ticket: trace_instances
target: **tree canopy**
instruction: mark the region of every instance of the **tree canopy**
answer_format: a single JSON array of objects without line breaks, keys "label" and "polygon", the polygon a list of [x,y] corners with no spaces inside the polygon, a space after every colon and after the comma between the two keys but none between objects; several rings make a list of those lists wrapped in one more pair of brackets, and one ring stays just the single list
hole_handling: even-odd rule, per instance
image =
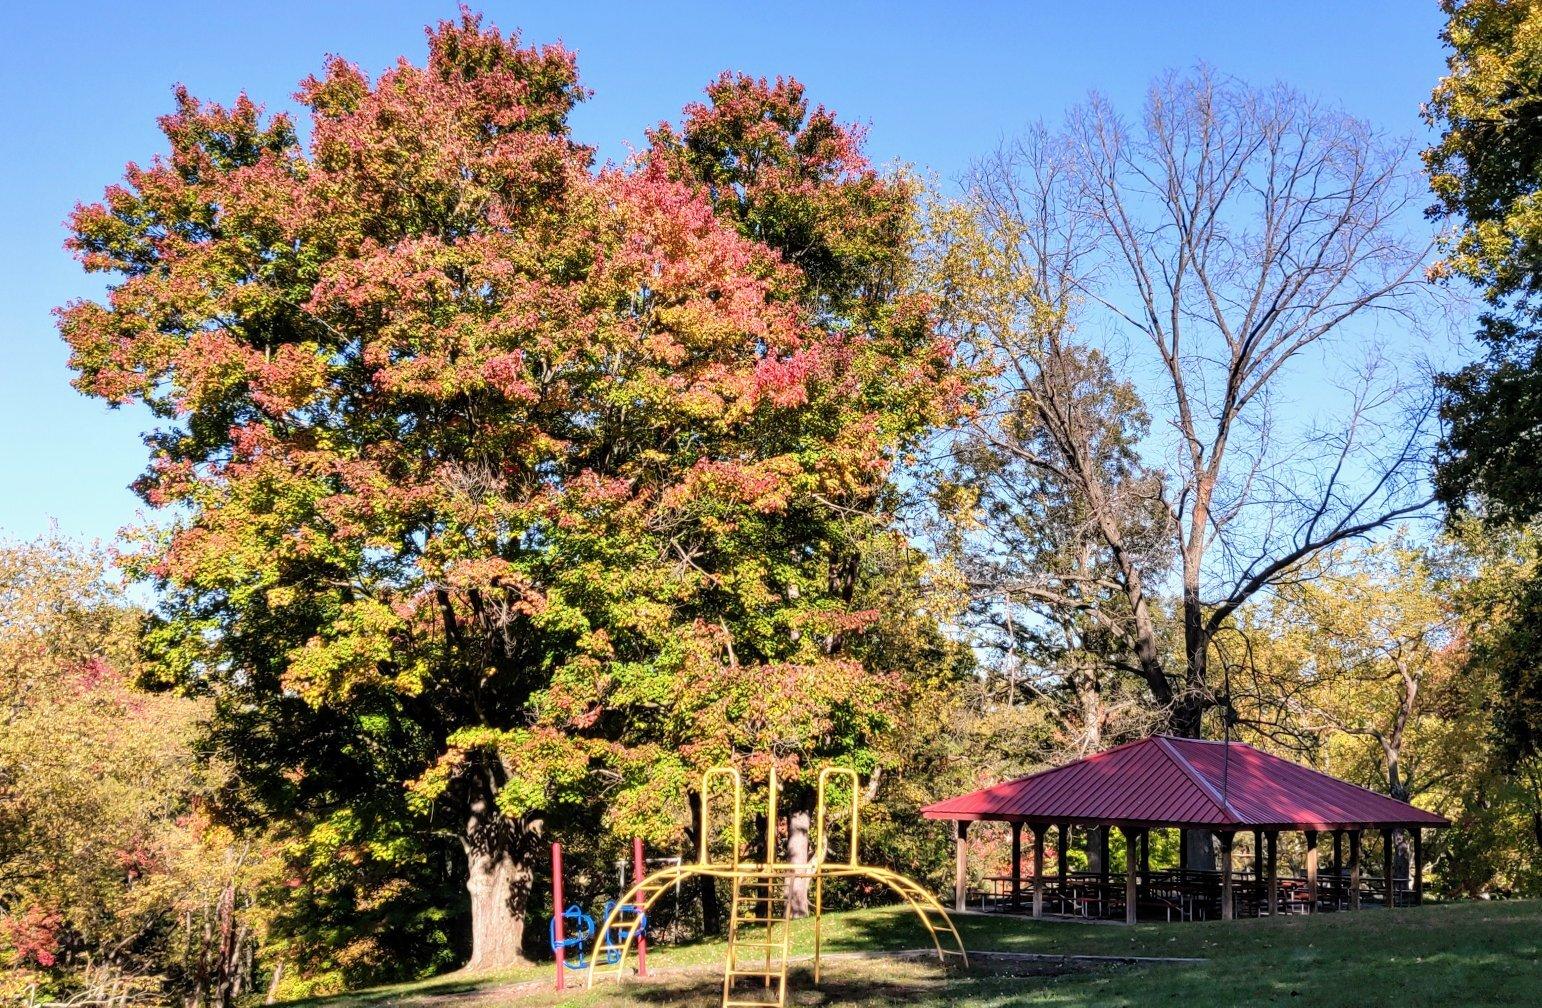
[{"label": "tree canopy", "polygon": [[[1455,225],[1436,275],[1465,278],[1480,292],[1489,309],[1479,322],[1483,358],[1441,378],[1445,432],[1435,485],[1454,518],[1473,513],[1492,528],[1509,525],[1504,541],[1529,542],[1526,529],[1542,515],[1542,497],[1533,474],[1542,436],[1542,274],[1538,267],[1542,228],[1542,3],[1490,0],[1445,0],[1448,71],[1436,86],[1425,115],[1442,133],[1439,143],[1424,153],[1437,203],[1430,212]],[[1509,578],[1520,593],[1506,605],[1510,619],[1484,621],[1479,653],[1500,670],[1499,725],[1514,753],[1542,754],[1542,675],[1531,642],[1535,634],[1537,585]]]},{"label": "tree canopy", "polygon": [[[879,564],[903,570],[908,546],[889,528],[894,460],[907,442],[960,409],[968,389],[906,279],[913,196],[909,182],[880,176],[861,158],[858,135],[806,101],[800,84],[724,75],[630,166],[599,166],[568,130],[567,113],[585,96],[571,52],[523,45],[466,15],[430,30],[426,65],[402,61],[373,81],[339,57],[297,92],[311,117],[303,146],[292,121],[243,97],[227,108],[177,91],[177,109],[160,123],[171,149],[72,215],[72,246],[87,269],[114,277],[106,302],[75,301],[59,312],[80,390],[114,402],[143,401],[160,420],[140,494],[175,518],[135,556],[132,570],[159,583],[168,602],[153,639],[166,674],[184,689],[214,694],[232,729],[252,721],[237,757],[316,829],[335,828],[338,797],[375,793],[372,845],[410,845],[388,792],[405,784],[409,806],[459,820],[472,897],[474,967],[515,959],[537,842],[548,814],[569,804],[603,800],[610,825],[655,836],[678,825],[659,813],[700,763],[765,749],[796,769],[800,756],[860,754],[901,693],[903,668],[860,662],[861,640],[886,614],[860,587]],[[345,777],[317,766],[337,753],[365,770]]]}]

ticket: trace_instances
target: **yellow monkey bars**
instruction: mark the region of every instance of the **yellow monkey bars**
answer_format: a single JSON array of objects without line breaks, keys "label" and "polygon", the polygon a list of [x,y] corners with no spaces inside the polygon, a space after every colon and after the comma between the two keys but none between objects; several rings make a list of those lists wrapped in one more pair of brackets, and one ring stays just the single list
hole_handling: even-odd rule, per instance
[{"label": "yellow monkey bars", "polygon": [[[786,892],[795,879],[813,882],[813,967],[815,984],[821,980],[823,888],[827,878],[863,877],[886,886],[902,898],[924,925],[941,962],[954,955],[967,966],[967,953],[947,911],[928,890],[909,878],[883,868],[859,863],[859,782],[855,770],[827,765],[818,774],[812,859],[798,864],[777,860],[777,809],[779,786],[774,766],[769,774],[764,862],[741,862],[743,839],[743,779],[735,766],[715,766],[703,772],[700,788],[700,830],[697,863],[671,866],[642,879],[619,899],[596,934],[596,948],[587,973],[587,986],[592,987],[598,974],[604,935],[625,932],[616,968],[616,979],[624,977],[626,957],[636,938],[635,918],[645,914],[663,894],[691,875],[728,879],[732,889],[722,1003],[723,1007],[786,1005],[786,973],[791,931]],[[730,847],[726,861],[710,857],[712,785],[721,779],[730,782],[733,808]],[[847,844],[844,860],[830,860],[830,783],[839,778],[850,792],[837,816]],[[741,980],[761,980],[760,998],[736,986]],[[739,959],[743,951],[756,956],[757,964]]]}]

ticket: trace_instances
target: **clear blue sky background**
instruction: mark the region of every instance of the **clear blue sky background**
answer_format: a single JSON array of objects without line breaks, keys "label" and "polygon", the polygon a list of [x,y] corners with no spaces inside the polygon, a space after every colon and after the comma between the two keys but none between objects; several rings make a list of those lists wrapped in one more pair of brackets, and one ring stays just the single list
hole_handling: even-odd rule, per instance
[{"label": "clear blue sky background", "polygon": [[[529,41],[562,41],[578,51],[582,78],[596,93],[574,116],[575,133],[610,159],[621,159],[647,126],[672,116],[723,68],[799,77],[816,100],[870,126],[869,151],[876,161],[904,160],[949,180],[1002,137],[1038,117],[1052,120],[1094,87],[1132,111],[1153,74],[1202,61],[1259,83],[1283,80],[1399,134],[1424,138],[1417,110],[1443,68],[1436,0],[1168,0],[1164,2],[909,2],[652,3],[585,0],[543,4],[488,1],[482,8],[500,28],[521,28]],[[13,2],[0,13],[0,143],[0,221],[0,536],[31,538],[55,521],[66,534],[107,539],[135,520],[139,504],[126,487],[143,466],[144,412],[110,409],[74,393],[49,311],[67,299],[101,292],[62,250],[63,219],[75,201],[96,199],[130,159],[144,161],[163,147],[154,119],[170,108],[170,86],[180,80],[201,97],[226,101],[242,90],[271,108],[288,107],[296,84],[334,51],[378,72],[401,54],[422,61],[424,24],[455,13],[453,2],[336,3],[275,0],[261,4]]]}]

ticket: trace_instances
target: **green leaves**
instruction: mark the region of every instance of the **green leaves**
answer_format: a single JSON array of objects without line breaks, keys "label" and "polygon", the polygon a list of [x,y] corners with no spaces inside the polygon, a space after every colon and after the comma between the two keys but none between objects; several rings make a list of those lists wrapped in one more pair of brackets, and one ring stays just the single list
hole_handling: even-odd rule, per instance
[{"label": "green leaves", "polygon": [[[862,638],[884,632],[883,605],[857,604],[870,544],[889,544],[896,457],[962,401],[949,350],[906,287],[914,194],[906,179],[880,177],[861,156],[858,133],[804,100],[800,84],[724,77],[629,170],[599,169],[570,137],[565,115],[583,95],[572,55],[558,47],[526,47],[466,14],[431,31],[426,66],[402,61],[373,81],[339,58],[300,86],[312,116],[302,150],[290,125],[243,100],[230,110],[183,95],[165,125],[172,153],[72,217],[76,253],[115,280],[105,302],[66,305],[59,320],[87,394],[151,404],[162,418],[140,493],[179,516],[167,536],[147,538],[133,564],[163,591],[158,646],[182,684],[219,696],[225,737],[263,813],[284,818],[321,851],[497,813],[493,837],[604,805],[609,828],[664,839],[683,825],[683,783],[701,764],[774,747],[787,764],[868,748],[904,692],[902,666],[853,658]],[[356,813],[357,842],[343,835],[338,808]]]}]

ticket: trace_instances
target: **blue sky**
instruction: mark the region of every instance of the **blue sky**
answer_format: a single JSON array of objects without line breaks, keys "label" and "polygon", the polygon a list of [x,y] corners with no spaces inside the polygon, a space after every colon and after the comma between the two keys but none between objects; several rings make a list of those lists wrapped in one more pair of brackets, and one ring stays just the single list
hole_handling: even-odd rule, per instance
[{"label": "blue sky", "polygon": [[[1417,110],[1444,66],[1435,0],[1079,2],[780,2],[773,5],[572,1],[563,3],[489,2],[480,8],[503,29],[521,28],[529,41],[561,41],[578,51],[582,77],[595,94],[574,116],[575,134],[620,160],[647,126],[676,114],[721,69],[797,76],[815,100],[869,126],[869,154],[877,161],[903,160],[948,180],[1004,136],[1035,119],[1058,120],[1064,109],[1094,87],[1132,111],[1152,75],[1202,60],[1258,83],[1284,80],[1395,133],[1424,137]],[[275,0],[259,5],[18,2],[0,12],[6,56],[0,63],[0,213],[6,239],[0,243],[0,536],[31,538],[55,523],[68,535],[107,539],[136,520],[139,504],[126,487],[144,465],[144,412],[108,408],[74,393],[50,313],[55,304],[101,292],[100,280],[84,276],[61,247],[64,218],[75,201],[96,199],[129,160],[146,161],[163,146],[153,120],[169,109],[171,84],[183,81],[200,97],[226,101],[242,90],[271,108],[288,107],[295,84],[335,51],[376,72],[402,54],[421,62],[424,24],[455,13],[453,2],[334,3]]]}]

